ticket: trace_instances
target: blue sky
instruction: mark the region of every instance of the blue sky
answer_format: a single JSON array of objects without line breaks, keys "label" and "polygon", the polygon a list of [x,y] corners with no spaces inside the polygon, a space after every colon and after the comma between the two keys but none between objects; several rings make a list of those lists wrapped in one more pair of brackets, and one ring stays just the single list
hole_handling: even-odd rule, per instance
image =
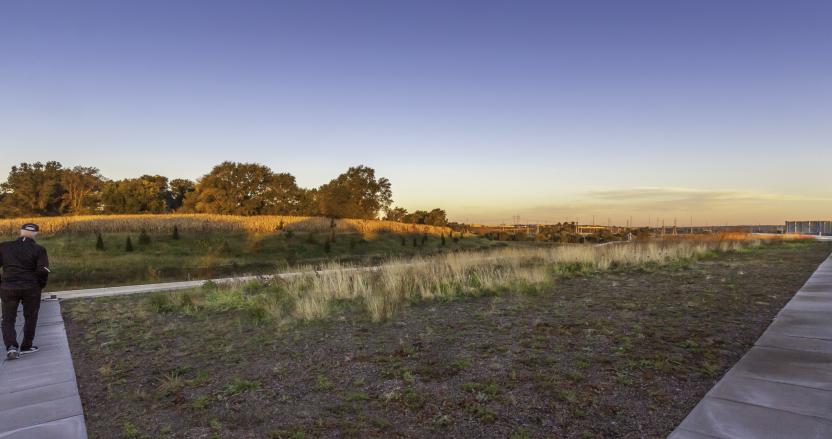
[{"label": "blue sky", "polygon": [[506,222],[516,213],[526,220],[622,222],[631,215],[638,224],[656,218],[701,223],[778,223],[787,218],[832,218],[832,187],[829,183],[832,127],[832,1],[587,1],[583,2],[297,1],[0,1],[0,172],[21,161],[57,160],[66,165],[95,165],[112,179],[154,173],[195,179],[223,160],[258,162],[295,175],[302,186],[318,186],[354,164],[367,164],[392,181],[396,204],[410,209],[444,207],[455,220]]}]

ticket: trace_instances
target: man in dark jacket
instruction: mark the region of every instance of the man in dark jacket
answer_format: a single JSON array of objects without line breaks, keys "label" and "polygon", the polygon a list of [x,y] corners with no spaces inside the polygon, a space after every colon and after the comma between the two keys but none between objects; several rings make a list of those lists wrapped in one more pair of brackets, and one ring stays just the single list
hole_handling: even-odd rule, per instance
[{"label": "man in dark jacket", "polygon": [[[20,236],[17,240],[0,243],[0,266],[3,270],[0,279],[0,299],[2,299],[2,328],[3,338],[7,351],[7,359],[16,359],[22,354],[36,352],[38,348],[32,345],[34,339],[41,298],[41,291],[46,285],[49,272],[47,251],[34,240],[39,230],[39,225],[28,223],[21,227]],[[23,330],[24,334],[22,342],[18,346],[15,325],[18,308],[21,301],[23,305],[24,325]]]}]

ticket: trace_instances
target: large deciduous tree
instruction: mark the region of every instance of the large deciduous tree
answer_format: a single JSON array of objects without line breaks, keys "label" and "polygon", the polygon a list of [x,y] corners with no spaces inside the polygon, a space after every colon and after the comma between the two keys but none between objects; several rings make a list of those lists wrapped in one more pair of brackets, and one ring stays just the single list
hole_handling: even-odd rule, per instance
[{"label": "large deciduous tree", "polygon": [[103,211],[110,213],[160,213],[167,210],[168,182],[167,177],[144,175],[138,178],[106,182],[103,186],[101,197]]},{"label": "large deciduous tree", "polygon": [[448,223],[446,212],[442,209],[437,208],[430,211],[418,210],[408,214],[404,215],[400,221],[407,223],[432,225],[437,226],[446,226]]},{"label": "large deciduous tree", "polygon": [[184,200],[188,193],[195,191],[195,184],[193,181],[186,179],[172,179],[169,184],[169,190],[167,200],[169,210],[178,210],[183,206]]},{"label": "large deciduous tree", "polygon": [[317,196],[320,214],[336,218],[352,218],[373,219],[378,217],[380,211],[387,209],[392,202],[391,184],[387,178],[376,178],[374,169],[362,165],[355,167],[351,167],[344,173],[319,188]]},{"label": "large deciduous tree", "polygon": [[50,161],[45,163],[37,162],[31,164],[25,163],[12,167],[6,182],[0,185],[0,189],[6,194],[3,200],[3,212],[5,216],[34,215],[54,215],[62,213],[62,199],[64,191],[61,185],[61,177],[63,173],[62,165],[58,162]]},{"label": "large deciduous tree", "polygon": [[405,218],[408,214],[407,210],[401,207],[395,207],[388,210],[384,218],[385,220],[392,221],[403,222]]},{"label": "large deciduous tree", "polygon": [[64,169],[60,177],[60,183],[64,191],[62,198],[63,211],[76,215],[90,212],[96,209],[97,201],[97,194],[104,180],[97,168],[90,167],[77,166],[71,169]]},{"label": "large deciduous tree", "polygon": [[287,173],[274,173],[267,166],[251,163],[222,162],[199,180],[193,192],[188,194],[185,199],[185,208],[194,212],[245,215],[270,214],[281,214],[294,215],[301,214],[303,200],[302,191],[297,185],[294,177]]}]

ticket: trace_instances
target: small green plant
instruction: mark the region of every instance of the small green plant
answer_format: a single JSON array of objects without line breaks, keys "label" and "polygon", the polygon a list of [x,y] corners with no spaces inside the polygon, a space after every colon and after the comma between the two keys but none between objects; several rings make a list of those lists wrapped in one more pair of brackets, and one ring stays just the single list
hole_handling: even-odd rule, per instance
[{"label": "small green plant", "polygon": [[149,295],[146,300],[146,303],[149,309],[157,313],[161,314],[174,312],[177,308],[171,299],[169,292],[157,292]]},{"label": "small green plant", "polygon": [[332,249],[331,247],[331,243],[330,241],[326,241],[324,244],[323,249],[325,253],[330,253]]},{"label": "small green plant", "polygon": [[444,247],[446,244],[446,239],[444,234],[442,234],[441,237],[440,245]]},{"label": "small green plant", "polygon": [[126,421],[123,425],[122,432],[122,436],[127,439],[132,439],[140,437],[140,432],[130,421]]},{"label": "small green plant", "polygon": [[198,410],[202,410],[208,407],[212,399],[210,395],[203,395],[194,400],[191,405],[193,409]]},{"label": "small green plant", "polygon": [[317,377],[316,384],[316,389],[325,391],[330,390],[334,388],[334,385],[330,382],[326,376],[322,375],[318,375]]},{"label": "small green plant", "polygon": [[229,397],[241,394],[252,390],[256,390],[260,388],[260,383],[256,381],[239,378],[236,378],[224,389],[223,394],[224,396]]},{"label": "small green plant", "polygon": [[402,235],[400,237],[401,242],[401,246],[405,247],[407,244],[406,236]]},{"label": "small green plant", "polygon": [[173,229],[172,238],[174,240],[179,240],[180,238],[179,230],[177,225],[174,225]]},{"label": "small green plant", "polygon": [[184,380],[177,371],[173,371],[164,375],[157,386],[158,393],[164,396],[169,396],[178,392],[184,388],[185,384]]},{"label": "small green plant", "polygon": [[141,229],[139,237],[139,241],[138,239],[140,245],[146,245],[150,244],[151,240],[150,236],[148,235],[146,230],[145,229]]},{"label": "small green plant", "polygon": [[291,240],[294,236],[294,231],[292,230],[287,230],[285,235],[287,240]]},{"label": "small green plant", "polygon": [[417,248],[418,246],[418,241],[416,237],[413,237],[412,240],[412,244],[414,248]]},{"label": "small green plant", "polygon": [[351,392],[346,395],[345,399],[348,401],[365,401],[369,399],[369,395],[365,392],[361,391],[354,391],[356,392]]},{"label": "small green plant", "polygon": [[96,250],[100,251],[104,251],[105,249],[103,238],[100,232],[98,234],[97,232],[96,247],[95,245]]},{"label": "small green plant", "polygon": [[133,252],[134,250],[130,236],[129,235],[126,239],[125,250],[127,252]]},{"label": "small green plant", "polygon": [[428,239],[428,237],[427,233],[425,233],[422,235],[421,242],[421,246],[423,246],[427,243]]}]

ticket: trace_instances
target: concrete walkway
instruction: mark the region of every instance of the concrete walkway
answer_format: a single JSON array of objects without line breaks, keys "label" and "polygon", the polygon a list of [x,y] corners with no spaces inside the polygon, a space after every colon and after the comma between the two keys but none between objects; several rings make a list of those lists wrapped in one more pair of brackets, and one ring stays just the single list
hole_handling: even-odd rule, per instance
[{"label": "concrete walkway", "polygon": [[[182,281],[148,284],[107,287],[49,292],[44,294],[53,295],[59,299],[88,298],[95,297],[116,296],[188,289],[201,287],[205,282],[210,281],[217,283],[240,282],[257,279],[270,279],[276,277],[286,278],[313,273],[324,274],[334,270],[321,270],[311,271],[295,272],[272,275],[263,275],[232,277],[203,280]],[[360,271],[370,271],[377,270],[378,266],[354,267],[344,268],[340,270],[345,272]]]},{"label": "concrete walkway", "polygon": [[817,270],[793,298],[778,314],[772,323],[746,355],[715,385],[669,437],[671,439],[737,438],[750,439],[795,439],[832,438],[832,257],[829,257]]},{"label": "concrete walkway", "polygon": [[[5,354],[0,365],[0,439],[83,439],[87,437],[81,402],[78,391],[75,374],[59,303],[53,300],[41,303],[35,342],[41,351],[10,361],[5,360]],[[18,339],[22,338],[23,313],[19,313],[17,321]]]}]

